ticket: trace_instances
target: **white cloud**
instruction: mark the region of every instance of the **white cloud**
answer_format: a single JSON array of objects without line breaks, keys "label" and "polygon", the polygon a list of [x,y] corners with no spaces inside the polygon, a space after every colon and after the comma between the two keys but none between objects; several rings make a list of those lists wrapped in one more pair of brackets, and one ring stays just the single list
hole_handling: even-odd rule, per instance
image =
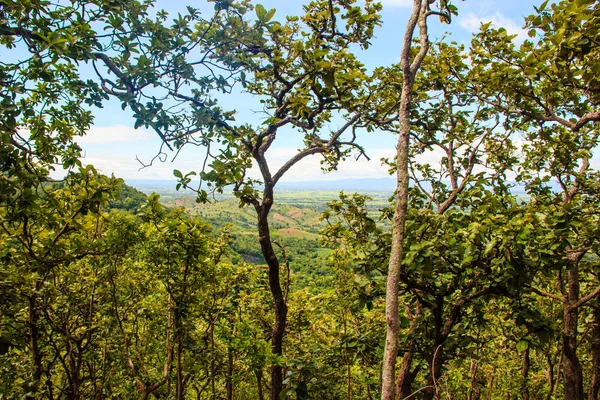
[{"label": "white cloud", "polygon": [[[282,181],[292,182],[297,181],[314,181],[349,179],[357,179],[380,178],[389,177],[387,166],[381,164],[380,159],[385,157],[390,158],[394,157],[395,151],[394,147],[389,149],[369,149],[367,153],[371,160],[361,157],[357,161],[354,156],[350,156],[346,160],[339,163],[337,171],[333,171],[328,173],[323,173],[320,162],[323,158],[319,155],[309,156],[298,163],[288,170],[282,179]],[[287,161],[297,152],[297,149],[291,148],[273,148],[268,157],[272,175]],[[253,169],[251,176],[258,179],[260,175],[257,169]]]},{"label": "white cloud", "polygon": [[[93,165],[102,173],[108,175],[114,173],[118,178],[130,179],[175,180],[172,169],[177,169],[185,173],[200,170],[203,157],[202,151],[196,147],[187,152],[183,152],[174,160],[168,158],[166,162],[155,161],[152,166],[142,168],[142,164],[132,155],[125,155],[103,152],[86,152],[86,156],[82,159],[83,163]],[[395,148],[389,149],[371,149],[368,153],[371,160],[367,160],[362,156],[358,161],[351,157],[339,164],[338,170],[326,174],[322,172],[320,162],[322,158],[318,155],[309,156],[295,165],[287,171],[282,180],[287,182],[306,181],[316,181],[350,179],[384,178],[389,177],[387,165],[382,165],[380,159],[384,157],[391,158],[395,156]],[[267,158],[273,175],[277,170],[298,151],[293,148],[273,148]],[[258,170],[255,166],[247,175],[253,178],[262,179]],[[139,156],[142,161],[149,162],[151,157],[145,156]]]},{"label": "white cloud", "polygon": [[463,16],[459,16],[459,25],[463,28],[474,33],[479,31],[482,23],[492,22],[493,27],[498,28],[503,27],[511,35],[517,35],[517,41],[523,41],[528,37],[527,32],[522,28],[521,24],[505,16],[501,13],[497,12],[490,16],[479,16],[472,12]]},{"label": "white cloud", "polygon": [[412,7],[412,6],[414,2],[411,0],[380,0],[380,1],[384,6],[393,7]]},{"label": "white cloud", "polygon": [[85,136],[79,137],[75,140],[80,144],[105,144],[119,142],[129,142],[141,140],[146,140],[155,136],[151,131],[140,129],[134,129],[134,128],[121,125],[114,125],[107,127],[93,127],[87,132]]},{"label": "white cloud", "polygon": [[117,177],[127,179],[152,179],[154,180],[175,179],[172,172],[175,167],[169,162],[162,163],[158,162],[151,166],[146,168],[142,168],[143,166],[140,162],[136,160],[134,156],[128,156],[103,153],[98,153],[94,154],[89,154],[82,158],[82,162],[88,165],[92,165],[101,173],[107,175],[113,174]]}]

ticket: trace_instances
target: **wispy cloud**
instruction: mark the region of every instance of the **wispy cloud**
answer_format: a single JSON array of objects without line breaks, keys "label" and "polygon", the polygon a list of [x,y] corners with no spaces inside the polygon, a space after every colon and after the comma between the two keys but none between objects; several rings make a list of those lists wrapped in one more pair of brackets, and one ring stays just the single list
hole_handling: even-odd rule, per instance
[{"label": "wispy cloud", "polygon": [[134,128],[121,125],[113,125],[115,126],[103,127],[93,127],[83,136],[76,139],[79,144],[106,144],[118,142],[131,142],[141,140],[146,140],[151,138],[155,135],[149,131],[141,129],[134,129]]},{"label": "wispy cloud", "polygon": [[[339,163],[337,170],[328,173],[324,173],[321,168],[321,163],[322,157],[318,155],[311,156],[304,159],[289,170],[286,173],[282,180],[290,182],[299,181],[351,179],[359,179],[380,178],[389,177],[388,167],[382,164],[380,158],[393,158],[396,149],[391,149],[370,149],[368,153],[370,161],[363,157],[356,160],[354,156],[350,156],[346,160]],[[271,168],[273,174],[279,168],[295,154],[298,150],[291,148],[279,148],[274,150],[268,158]],[[251,173],[253,177],[259,178],[259,173],[257,169],[253,169]]]},{"label": "wispy cloud", "polygon": [[[202,168],[198,151],[180,154],[174,161],[170,158],[164,162],[156,160],[151,167],[144,168],[133,156],[103,152],[96,152],[88,151],[86,155],[82,160],[84,164],[92,164],[103,173],[109,175],[113,173],[118,177],[129,179],[175,179],[173,175],[173,169],[178,169],[183,172],[198,171]],[[358,179],[381,178],[389,177],[388,166],[382,164],[380,158],[393,158],[396,149],[373,149],[369,151],[370,161],[362,157],[358,161],[351,157],[339,164],[338,170],[326,174],[322,171],[320,162],[322,157],[316,155],[308,157],[295,165],[286,173],[282,180],[287,182],[306,181],[322,181],[344,179]],[[293,148],[273,148],[268,158],[272,175],[298,151]],[[250,178],[262,179],[258,170],[255,166],[248,174]],[[142,161],[149,162],[149,156],[139,156]]]},{"label": "wispy cloud", "polygon": [[508,33],[512,35],[517,35],[517,41],[523,41],[528,37],[527,32],[522,28],[522,24],[512,19],[507,17],[498,11],[492,15],[480,16],[472,12],[459,17],[459,25],[463,28],[474,33],[479,31],[482,23],[486,23],[491,22],[492,26],[496,28],[504,27]]},{"label": "wispy cloud", "polygon": [[412,6],[414,2],[411,0],[380,0],[380,2],[384,5],[382,6],[391,7],[396,7],[403,8],[412,7]]}]

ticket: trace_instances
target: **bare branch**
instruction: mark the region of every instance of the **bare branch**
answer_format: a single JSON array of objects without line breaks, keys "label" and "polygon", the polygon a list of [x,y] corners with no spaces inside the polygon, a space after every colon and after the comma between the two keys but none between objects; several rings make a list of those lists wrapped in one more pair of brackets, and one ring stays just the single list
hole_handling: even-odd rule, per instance
[{"label": "bare branch", "polygon": [[588,113],[581,117],[572,127],[573,132],[576,132],[580,130],[583,126],[589,122],[596,122],[600,121],[600,111],[596,112],[594,112]]},{"label": "bare branch", "polygon": [[591,300],[600,295],[600,287],[598,287],[592,292],[578,301],[577,303],[568,306],[568,312],[573,312],[577,310],[580,307],[584,305]]},{"label": "bare branch", "polygon": [[535,293],[541,296],[548,297],[564,303],[566,302],[566,298],[552,293],[542,291],[534,287],[531,287],[531,290]]}]

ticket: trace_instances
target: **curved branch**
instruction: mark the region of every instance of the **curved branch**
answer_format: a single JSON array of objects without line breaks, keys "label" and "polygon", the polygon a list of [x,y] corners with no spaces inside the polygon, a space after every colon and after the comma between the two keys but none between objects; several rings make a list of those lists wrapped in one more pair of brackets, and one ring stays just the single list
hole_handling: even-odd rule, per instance
[{"label": "curved branch", "polygon": [[273,185],[275,185],[279,180],[290,168],[303,159],[308,156],[312,155],[326,152],[328,150],[324,147],[311,147],[300,152],[295,155],[290,159],[277,171],[273,177]]},{"label": "curved branch", "polygon": [[577,310],[580,307],[584,305],[595,297],[600,296],[600,287],[598,287],[592,292],[575,303],[575,304],[568,306],[568,312],[573,312]]}]

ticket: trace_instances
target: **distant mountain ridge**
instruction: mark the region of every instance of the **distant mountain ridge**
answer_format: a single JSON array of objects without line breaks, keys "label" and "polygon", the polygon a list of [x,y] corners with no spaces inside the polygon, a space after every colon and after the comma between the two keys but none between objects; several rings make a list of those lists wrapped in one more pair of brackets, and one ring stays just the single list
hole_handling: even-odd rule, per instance
[{"label": "distant mountain ridge", "polygon": [[[364,178],[333,180],[302,181],[288,182],[282,181],[277,184],[277,189],[287,191],[317,191],[321,192],[332,191],[340,191],[369,193],[378,192],[384,192],[391,195],[396,188],[396,180],[391,177],[389,178]],[[147,194],[153,191],[160,193],[168,193],[180,195],[193,195],[193,192],[188,190],[181,190],[177,193],[175,189],[177,181],[173,180],[126,179],[127,184]],[[525,193],[524,186],[516,184],[512,189],[513,194],[518,195]],[[557,183],[551,182],[549,184],[553,191],[560,188]],[[516,182],[508,182],[513,184]]]},{"label": "distant mountain ridge", "polygon": [[[373,179],[354,179],[332,180],[306,181],[287,182],[283,181],[277,184],[277,188],[281,190],[300,191],[353,191],[376,192],[380,191],[392,193],[395,190],[396,182],[394,178],[375,178]],[[157,189],[164,190],[175,189],[176,184],[176,180],[157,180],[135,179],[127,179],[125,183],[142,191]],[[190,194],[185,192],[181,194]]]}]

